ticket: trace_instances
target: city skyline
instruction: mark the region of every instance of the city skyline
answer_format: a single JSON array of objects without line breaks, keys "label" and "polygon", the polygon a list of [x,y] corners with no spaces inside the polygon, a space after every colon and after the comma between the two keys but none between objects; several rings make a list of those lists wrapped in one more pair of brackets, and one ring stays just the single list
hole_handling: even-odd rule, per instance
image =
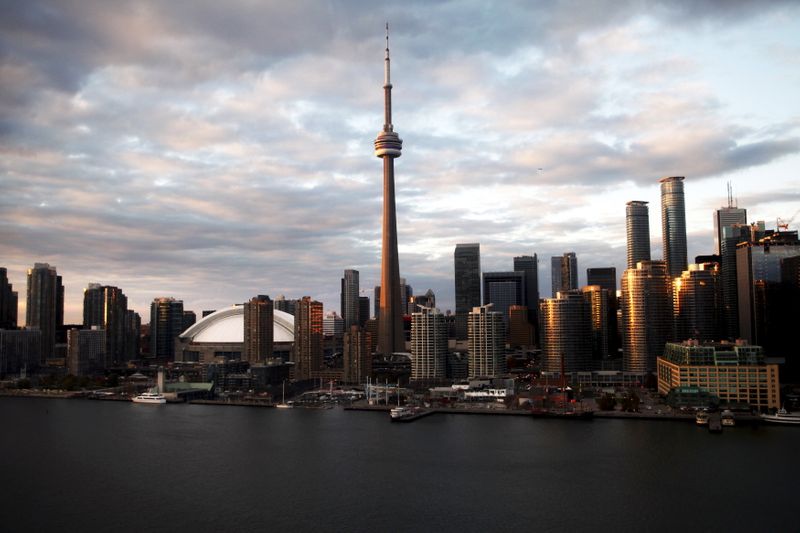
[{"label": "city skyline", "polygon": [[[800,157],[798,134],[798,7],[779,3],[651,5],[644,11],[620,2],[592,5],[504,6],[490,12],[472,4],[394,6],[363,12],[357,5],[227,7],[223,18],[212,4],[182,11],[178,7],[139,3],[112,10],[87,3],[70,9],[35,2],[4,7],[2,126],[0,249],[14,290],[25,291],[25,272],[37,262],[56,266],[66,288],[65,323],[80,323],[83,290],[90,282],[120,287],[143,318],[155,296],[173,296],[197,312],[243,302],[258,294],[296,298],[307,295],[335,311],[343,269],[359,269],[363,289],[379,285],[381,184],[372,146],[381,112],[380,97],[383,21],[392,22],[394,71],[404,82],[396,90],[395,116],[409,148],[398,162],[397,187],[400,273],[419,294],[432,287],[440,308],[454,310],[452,253],[457,243],[480,242],[482,272],[511,271],[514,256],[539,255],[539,285],[550,287],[550,269],[540,260],[574,250],[579,260],[579,285],[584,285],[586,268],[626,266],[625,203],[634,199],[650,202],[651,257],[662,259],[658,178],[684,175],[689,262],[714,250],[713,213],[727,204],[727,180],[750,221],[792,217],[800,203],[796,174]],[[24,297],[19,300],[19,318],[25,315]]]}]

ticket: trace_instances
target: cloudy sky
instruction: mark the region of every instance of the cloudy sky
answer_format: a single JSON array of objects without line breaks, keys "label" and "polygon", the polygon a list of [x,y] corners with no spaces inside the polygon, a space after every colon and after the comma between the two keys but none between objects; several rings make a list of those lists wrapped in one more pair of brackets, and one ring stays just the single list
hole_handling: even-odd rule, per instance
[{"label": "cloudy sky", "polygon": [[539,254],[542,296],[550,295],[549,256],[576,251],[583,283],[587,267],[616,266],[621,275],[625,259],[624,213],[626,200],[650,200],[652,256],[662,256],[658,177],[684,175],[690,257],[713,249],[712,211],[725,203],[727,180],[751,220],[789,218],[800,209],[800,11],[797,3],[729,1],[693,2],[427,2],[110,2],[105,1],[3,1],[0,12],[0,260],[20,294],[20,317],[24,316],[25,270],[35,262],[55,264],[67,287],[67,321],[80,321],[83,289],[89,282],[118,285],[147,322],[152,298],[173,295],[195,311],[218,308],[259,294],[314,297],[338,311],[341,270],[358,268],[366,295],[378,281],[380,258],[381,163],[373,154],[373,141],[382,124],[384,21],[390,21],[395,128],[404,140],[403,156],[396,163],[401,274],[418,293],[432,287],[443,310],[454,307],[452,253],[457,242],[481,242],[482,270],[510,270],[513,256]]}]

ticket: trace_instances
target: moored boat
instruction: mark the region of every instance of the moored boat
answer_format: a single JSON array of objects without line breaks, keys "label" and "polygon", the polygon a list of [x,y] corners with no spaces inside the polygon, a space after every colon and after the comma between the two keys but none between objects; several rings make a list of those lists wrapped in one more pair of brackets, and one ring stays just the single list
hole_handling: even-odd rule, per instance
[{"label": "moored boat", "polygon": [[708,425],[709,421],[709,416],[708,412],[704,411],[698,411],[696,415],[696,424],[699,425]]},{"label": "moored boat", "polygon": [[158,404],[165,404],[166,400],[165,396],[157,392],[148,391],[141,394],[132,398],[133,403]]},{"label": "moored boat", "polygon": [[390,416],[393,421],[405,419],[414,416],[417,412],[416,408],[406,406],[398,407],[391,408],[390,412]]},{"label": "moored boat", "polygon": [[800,413],[795,413],[787,412],[783,407],[774,414],[762,414],[761,418],[764,422],[788,425],[800,425]]},{"label": "moored boat", "polygon": [[726,409],[722,412],[721,417],[721,422],[722,426],[735,426],[736,424],[734,415],[731,411]]}]

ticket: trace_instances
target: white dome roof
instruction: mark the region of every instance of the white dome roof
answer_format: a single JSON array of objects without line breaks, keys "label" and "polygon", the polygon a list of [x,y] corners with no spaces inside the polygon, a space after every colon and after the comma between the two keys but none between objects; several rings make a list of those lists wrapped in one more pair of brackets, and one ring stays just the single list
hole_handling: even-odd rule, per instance
[{"label": "white dome roof", "polygon": [[[228,308],[219,310],[205,317],[190,327],[179,336],[183,339],[189,339],[193,342],[206,343],[244,343],[244,305],[235,305]],[[294,342],[294,316],[285,312],[274,309],[273,342]]]}]

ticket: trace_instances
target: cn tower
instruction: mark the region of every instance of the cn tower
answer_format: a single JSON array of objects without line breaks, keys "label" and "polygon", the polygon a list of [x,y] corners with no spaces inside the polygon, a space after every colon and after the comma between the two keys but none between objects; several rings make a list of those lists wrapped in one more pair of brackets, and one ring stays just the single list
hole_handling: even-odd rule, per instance
[{"label": "cn tower", "polygon": [[377,353],[387,356],[394,352],[405,352],[405,345],[401,307],[401,300],[395,197],[394,170],[394,159],[401,155],[402,141],[393,129],[391,113],[391,91],[388,22],[386,28],[386,36],[384,94],[384,124],[374,143],[376,156],[383,159],[383,210],[382,233],[381,290],[378,324],[378,336],[376,348]]}]

